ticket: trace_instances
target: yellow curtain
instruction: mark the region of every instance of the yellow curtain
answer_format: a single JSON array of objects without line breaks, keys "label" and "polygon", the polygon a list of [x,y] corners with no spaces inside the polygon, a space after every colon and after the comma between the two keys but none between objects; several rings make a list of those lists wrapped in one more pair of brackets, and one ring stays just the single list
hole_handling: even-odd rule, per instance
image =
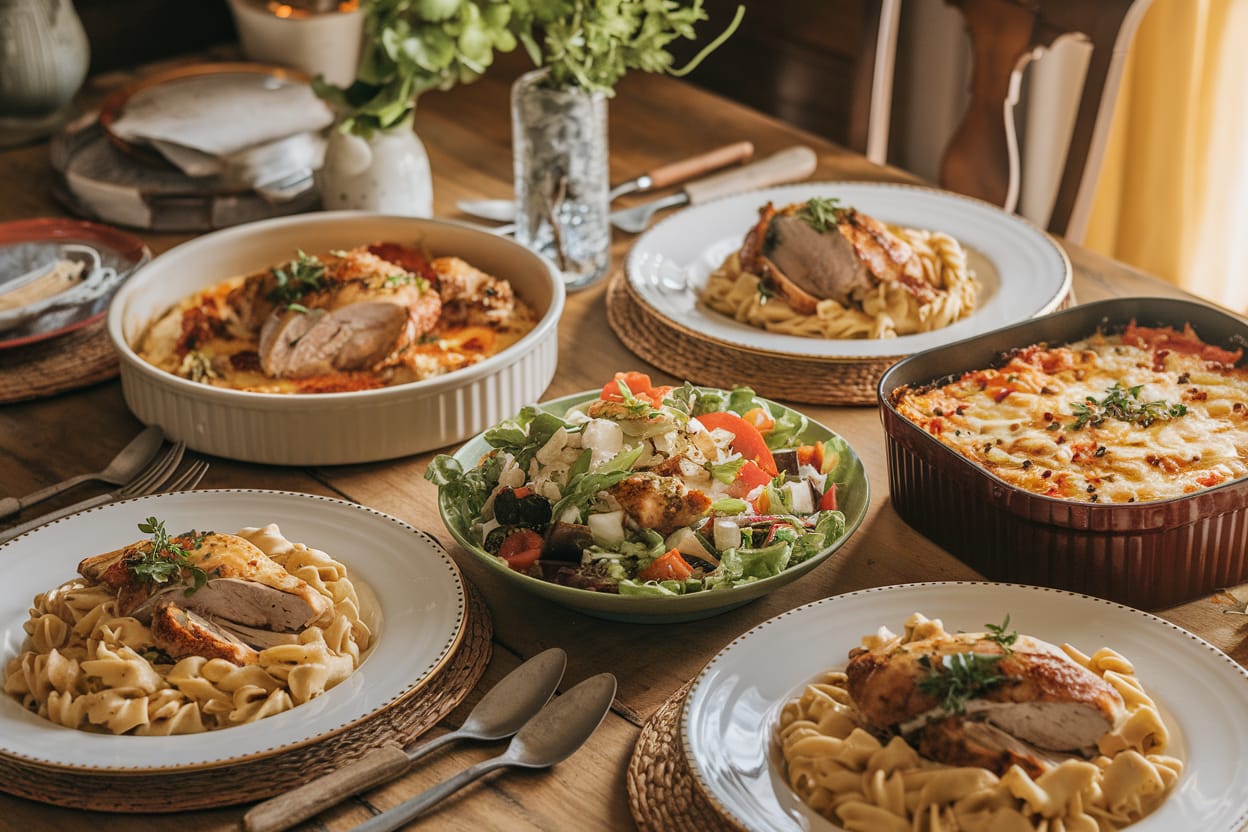
[{"label": "yellow curtain", "polygon": [[1137,266],[1197,294],[1240,312],[1248,312],[1248,3],[1243,0],[1154,0],[1144,17],[1130,51],[1085,241],[1088,247]]}]

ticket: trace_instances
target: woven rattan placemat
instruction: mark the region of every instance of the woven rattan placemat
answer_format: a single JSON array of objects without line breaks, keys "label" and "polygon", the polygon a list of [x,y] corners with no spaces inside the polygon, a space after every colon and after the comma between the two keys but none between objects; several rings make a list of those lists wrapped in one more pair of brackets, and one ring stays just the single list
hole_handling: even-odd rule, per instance
[{"label": "woven rattan placemat", "polygon": [[696,785],[683,751],[680,734],[680,721],[686,695],[691,685],[687,684],[665,701],[644,726],[629,762],[627,773],[627,786],[631,812],[640,832],[738,832],[743,829],[717,812]]},{"label": "woven rattan placemat", "polygon": [[[34,767],[0,756],[0,789],[18,796],[66,807],[114,812],[166,812],[210,808],[265,799],[290,790],[301,783],[330,772],[387,743],[408,745],[455,709],[473,689],[486,668],[492,653],[492,622],[487,605],[466,579],[467,613],[463,638],[445,665],[422,688],[397,705],[356,726],[324,740],[291,751],[245,763],[186,772],[121,774],[92,774]],[[142,742],[158,738],[135,738]]]},{"label": "woven rattan placemat", "polygon": [[624,273],[613,276],[607,290],[607,311],[609,324],[627,348],[642,359],[679,378],[709,386],[728,388],[746,384],[765,397],[810,404],[837,405],[876,405],[877,399],[876,386],[880,377],[898,359],[825,360],[767,354],[736,348],[678,325],[655,313],[636,297]]},{"label": "woven rattan placemat", "polygon": [[0,350],[0,403],[10,403],[46,397],[111,379],[118,374],[118,359],[109,339],[106,319],[102,319],[68,334],[27,345]]}]

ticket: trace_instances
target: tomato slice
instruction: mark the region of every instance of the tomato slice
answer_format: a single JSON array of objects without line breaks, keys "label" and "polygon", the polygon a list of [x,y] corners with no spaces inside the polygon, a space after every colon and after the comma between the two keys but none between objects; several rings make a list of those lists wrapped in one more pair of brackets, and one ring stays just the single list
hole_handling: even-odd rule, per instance
[{"label": "tomato slice", "polygon": [[709,430],[722,429],[733,434],[732,448],[745,458],[757,462],[759,466],[773,478],[779,473],[773,456],[761,434],[755,426],[740,416],[729,411],[718,411],[700,415],[696,418]]},{"label": "tomato slice", "polygon": [[684,580],[692,575],[693,571],[677,549],[672,549],[655,560],[644,569],[637,572],[637,578],[644,581],[679,580]]},{"label": "tomato slice", "polygon": [[631,393],[636,396],[649,392],[652,388],[651,378],[647,374],[635,371],[628,372],[617,372],[612,380],[603,386],[600,398],[605,401],[622,402],[624,398],[618,382],[623,381]]},{"label": "tomato slice", "polygon": [[836,483],[828,483],[827,488],[820,500],[818,507],[820,511],[832,511],[837,510]]},{"label": "tomato slice", "polygon": [[542,553],[543,541],[542,536],[532,530],[520,529],[513,532],[506,537],[501,545],[498,553],[507,563],[510,568],[517,571],[525,571],[539,559]]},{"label": "tomato slice", "polygon": [[753,461],[746,461],[737,472],[737,476],[729,487],[729,495],[736,497],[743,497],[751,491],[761,485],[765,485],[771,481],[772,477]]}]

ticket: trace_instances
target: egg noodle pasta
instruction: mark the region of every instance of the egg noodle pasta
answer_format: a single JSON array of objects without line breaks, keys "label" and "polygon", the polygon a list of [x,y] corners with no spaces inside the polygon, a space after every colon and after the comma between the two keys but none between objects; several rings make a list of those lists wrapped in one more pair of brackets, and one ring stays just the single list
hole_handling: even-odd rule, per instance
[{"label": "egg noodle pasta", "polygon": [[[947,765],[924,758],[898,734],[884,742],[863,727],[844,672],[827,671],[783,706],[777,735],[789,785],[804,802],[821,815],[854,832],[1107,832],[1134,823],[1157,807],[1182,773],[1183,761],[1166,754],[1169,735],[1156,706],[1139,681],[1129,660],[1106,647],[1088,656],[1065,644],[1061,648],[1071,660],[1093,672],[1119,692],[1126,706],[1126,719],[1102,736],[1091,759],[1065,759],[1034,778],[1016,764],[1000,776],[985,768]],[[907,623],[905,635],[897,637],[885,629],[861,641],[869,649],[893,639],[902,644],[944,632],[940,620],[929,620],[916,613]]]},{"label": "egg noodle pasta", "polygon": [[357,668],[373,640],[374,610],[361,608],[360,597],[343,564],[326,553],[286,539],[275,523],[261,528],[245,528],[237,533],[331,602],[326,611],[297,633],[282,634],[284,642],[259,650],[257,662],[240,666],[224,659],[192,655],[172,661],[157,651],[151,628],[133,617],[118,614],[117,590],[79,577],[36,596],[24,626],[27,636],[21,652],[7,663],[3,690],[29,710],[65,727],[117,734],[152,735],[187,734],[232,727],[280,713],[314,699],[344,680]]},{"label": "egg noodle pasta", "polygon": [[897,283],[883,281],[854,298],[854,305],[846,306],[832,299],[820,299],[813,314],[804,314],[795,310],[780,297],[771,297],[761,289],[762,278],[742,269],[738,253],[733,253],[710,275],[700,297],[707,306],[738,321],[771,332],[815,338],[844,339],[882,339],[940,329],[971,314],[976,308],[979,284],[970,269],[965,251],[955,238],[941,232],[890,226],[889,230],[910,246],[922,267],[923,282],[933,289],[934,299],[924,303]]}]

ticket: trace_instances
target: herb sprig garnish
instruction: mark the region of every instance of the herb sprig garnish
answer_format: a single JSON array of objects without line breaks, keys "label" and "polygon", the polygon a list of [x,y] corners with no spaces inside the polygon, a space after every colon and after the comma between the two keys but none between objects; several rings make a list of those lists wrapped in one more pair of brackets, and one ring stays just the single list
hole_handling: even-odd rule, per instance
[{"label": "herb sprig garnish", "polygon": [[1011,678],[998,672],[998,666],[1005,655],[991,655],[972,653],[955,653],[942,656],[939,665],[934,664],[930,656],[921,656],[917,662],[930,673],[917,682],[918,689],[941,700],[941,708],[949,714],[964,714],[967,701],[986,692]]},{"label": "herb sprig garnish", "polygon": [[1164,401],[1140,402],[1139,397],[1142,385],[1126,388],[1116,381],[1106,392],[1106,396],[1100,401],[1088,395],[1083,402],[1070,403],[1075,420],[1066,427],[1076,431],[1088,426],[1099,426],[1111,418],[1149,428],[1155,421],[1175,419],[1187,414],[1187,408],[1183,403],[1171,404]]},{"label": "herb sprig garnish", "polygon": [[1013,653],[1013,647],[1019,636],[1019,632],[1009,630],[1010,617],[1008,613],[1001,625],[984,624],[987,631],[985,638],[998,644],[1002,647],[1005,655]]},{"label": "herb sprig garnish", "polygon": [[817,232],[824,233],[838,225],[840,221],[840,215],[845,209],[840,207],[838,198],[830,198],[812,197],[798,210],[798,216],[802,219]]},{"label": "herb sprig garnish", "polygon": [[[163,522],[149,516],[145,522],[138,524],[139,531],[152,536],[151,544],[138,560],[129,563],[129,568],[136,579],[145,583],[164,584],[181,578],[183,570],[189,571],[193,583],[184,593],[189,596],[204,586],[207,580],[206,571],[190,562],[190,551],[175,542],[170,537]],[[198,548],[206,534],[201,534],[192,539],[191,550]]]},{"label": "herb sprig garnish", "polygon": [[276,283],[266,298],[274,303],[283,304],[289,308],[310,292],[322,289],[327,267],[320,259],[313,255],[309,255],[302,250],[297,250],[297,257],[281,267],[273,267],[270,271]]}]

